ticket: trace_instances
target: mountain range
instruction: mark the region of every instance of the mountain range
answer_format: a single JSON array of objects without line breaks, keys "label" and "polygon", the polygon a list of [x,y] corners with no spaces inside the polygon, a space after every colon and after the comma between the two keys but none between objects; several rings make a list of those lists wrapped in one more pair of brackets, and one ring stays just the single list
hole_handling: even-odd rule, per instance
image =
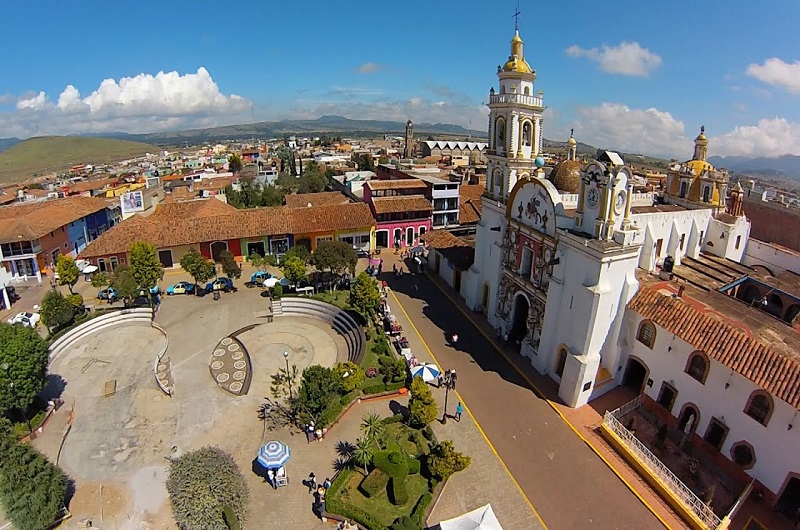
[{"label": "mountain range", "polygon": [[748,173],[764,175],[782,174],[800,181],[800,156],[790,155],[782,155],[784,156],[773,158],[767,158],[763,157],[753,158],[734,156],[723,157],[717,156],[712,156],[707,160],[712,164],[717,167],[725,168],[736,173]]}]

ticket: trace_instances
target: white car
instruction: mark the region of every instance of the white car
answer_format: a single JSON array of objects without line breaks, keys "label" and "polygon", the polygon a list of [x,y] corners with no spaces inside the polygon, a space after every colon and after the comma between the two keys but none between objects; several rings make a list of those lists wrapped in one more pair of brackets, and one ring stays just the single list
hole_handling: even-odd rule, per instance
[{"label": "white car", "polygon": [[35,328],[38,324],[40,320],[40,316],[38,313],[24,312],[20,312],[12,318],[8,320],[9,324],[18,324],[22,325],[26,327]]}]

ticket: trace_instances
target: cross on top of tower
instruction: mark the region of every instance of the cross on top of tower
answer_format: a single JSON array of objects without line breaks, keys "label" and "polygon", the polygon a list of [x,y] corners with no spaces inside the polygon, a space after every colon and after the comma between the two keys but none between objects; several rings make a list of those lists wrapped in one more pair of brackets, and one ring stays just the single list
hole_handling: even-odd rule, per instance
[{"label": "cross on top of tower", "polygon": [[573,137],[574,135],[574,128],[571,128],[570,137]]},{"label": "cross on top of tower", "polygon": [[515,19],[515,32],[518,32],[518,27],[519,17],[521,13],[519,9],[519,2],[518,0],[516,9],[514,14],[512,15]]}]

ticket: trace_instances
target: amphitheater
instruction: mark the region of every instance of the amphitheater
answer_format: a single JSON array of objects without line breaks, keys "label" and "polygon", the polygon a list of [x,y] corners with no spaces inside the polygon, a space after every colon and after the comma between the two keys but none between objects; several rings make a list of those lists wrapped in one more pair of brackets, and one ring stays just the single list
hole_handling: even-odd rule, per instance
[{"label": "amphitheater", "polygon": [[167,499],[164,487],[166,458],[207,445],[219,445],[232,453],[236,459],[248,462],[262,441],[262,427],[256,413],[265,396],[270,396],[271,376],[288,363],[302,370],[313,363],[328,366],[347,360],[359,361],[366,345],[362,329],[348,314],[328,304],[305,298],[285,298],[270,311],[257,293],[245,290],[216,302],[194,297],[167,298],[153,320],[149,309],[132,310],[96,318],[71,335],[61,339],[51,349],[51,373],[60,375],[64,381],[63,401],[74,410],[74,423],[58,454],[52,456],[76,481],[78,488],[92,484],[116,484],[126,498],[125,516],[135,520],[136,514],[152,513]]}]

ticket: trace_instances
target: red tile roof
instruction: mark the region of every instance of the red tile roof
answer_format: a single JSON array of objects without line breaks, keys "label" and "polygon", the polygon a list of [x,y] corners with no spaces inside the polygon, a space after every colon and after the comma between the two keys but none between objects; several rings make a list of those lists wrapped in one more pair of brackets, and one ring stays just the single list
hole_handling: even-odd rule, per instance
[{"label": "red tile roof", "polygon": [[371,180],[364,184],[373,190],[402,189],[427,189],[427,185],[421,180],[414,178],[410,178],[406,179],[380,180]]},{"label": "red tile roof", "polygon": [[376,224],[368,206],[363,203],[353,203],[305,208],[276,207],[239,210],[216,199],[201,199],[191,201],[162,203],[158,205],[155,212],[148,217],[136,215],[120,223],[97,238],[79,256],[83,258],[125,253],[135,240],[145,240],[161,248],[220,240],[241,239],[286,234],[305,234],[371,227]]},{"label": "red tile roof", "polygon": [[627,306],[644,318],[652,321],[708,355],[794,407],[800,409],[800,363],[797,359],[782,355],[763,342],[752,337],[733,325],[680,299],[651,288],[645,287],[640,289]]},{"label": "red tile roof", "polygon": [[106,202],[101,199],[93,197],[75,196],[61,199],[29,203],[17,203],[8,206],[0,207],[0,243],[36,240],[59,228],[93,213],[103,210],[107,207]]},{"label": "red tile roof", "polygon": [[419,212],[432,211],[432,206],[430,201],[422,195],[406,195],[404,196],[380,197],[376,197],[372,199],[373,206],[376,214],[396,213],[407,212]]},{"label": "red tile roof", "polygon": [[480,219],[482,211],[482,195],[485,188],[481,185],[473,185],[465,184],[460,186],[459,197],[459,209],[460,207],[459,220],[459,224],[476,224]]},{"label": "red tile roof", "polygon": [[340,192],[336,191],[326,192],[302,194],[293,194],[284,196],[286,205],[293,208],[300,207],[317,206],[321,206],[335,204],[346,204],[351,200]]},{"label": "red tile roof", "polygon": [[474,249],[470,244],[446,230],[432,230],[424,234],[421,239],[426,246],[437,251],[454,264],[456,269],[461,270],[466,270],[470,268],[474,261]]}]

